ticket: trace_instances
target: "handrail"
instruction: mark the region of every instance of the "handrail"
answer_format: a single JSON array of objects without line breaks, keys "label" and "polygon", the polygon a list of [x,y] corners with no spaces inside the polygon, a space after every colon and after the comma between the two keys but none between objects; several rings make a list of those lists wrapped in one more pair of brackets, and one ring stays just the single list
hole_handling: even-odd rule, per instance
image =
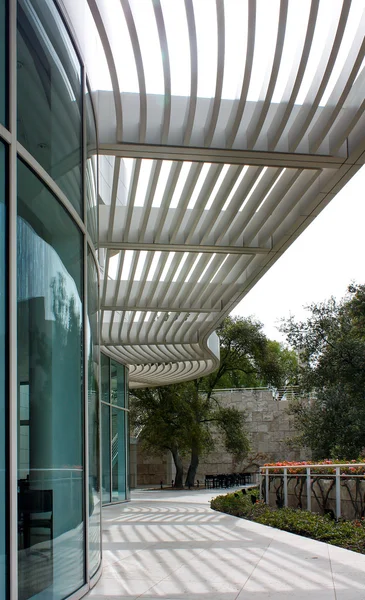
[{"label": "handrail", "polygon": [[[271,393],[274,399],[282,400],[286,396],[290,397],[297,396],[299,393],[300,389],[298,385],[290,385],[277,388],[270,386],[251,387],[233,388],[216,388],[212,391],[215,393],[224,392],[228,392],[235,393],[233,392],[254,391],[258,392],[262,391]],[[312,394],[308,394],[308,396],[312,396]]]},{"label": "handrail", "polygon": [[261,386],[263,387],[253,387],[233,388],[215,388],[214,391],[215,392],[229,391],[233,392],[238,391],[250,391],[254,390],[261,391],[272,391],[270,387],[265,386]]},{"label": "handrail", "polygon": [[[283,477],[284,499],[284,506],[288,507],[288,476],[301,477],[306,477],[307,506],[307,510],[311,511],[311,474],[311,469],[323,469],[323,476],[335,479],[336,509],[336,517],[338,520],[341,516],[341,478],[365,478],[365,463],[336,463],[312,464],[304,462],[300,464],[286,465],[267,465],[260,467],[259,475],[260,495],[260,500],[262,500],[263,482],[265,478],[265,503],[269,505],[269,477],[273,475],[276,477]],[[357,467],[363,467],[364,473],[341,473],[341,468],[355,468]],[[305,469],[305,473],[299,473],[294,471],[297,469]],[[333,473],[324,472],[329,469],[333,469]]]},{"label": "handrail", "polygon": [[365,471],[365,462],[359,463],[322,463],[315,464],[303,462],[298,464],[289,465],[265,465],[259,468],[260,470],[273,469],[285,469],[283,468],[292,469],[309,467],[312,468],[321,468],[344,467],[364,467],[364,473]]}]

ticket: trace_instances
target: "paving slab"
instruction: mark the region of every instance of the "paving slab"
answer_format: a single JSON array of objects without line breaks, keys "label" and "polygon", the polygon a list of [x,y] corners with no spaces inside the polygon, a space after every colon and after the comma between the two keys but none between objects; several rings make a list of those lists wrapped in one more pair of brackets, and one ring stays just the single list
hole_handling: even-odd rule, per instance
[{"label": "paving slab", "polygon": [[269,600],[365,600],[365,555],[359,554],[249,521],[212,511],[209,505],[211,498],[225,491],[208,490],[174,491],[164,490],[136,490],[130,503],[105,507],[103,513],[103,575],[88,596],[91,600],[157,600]]}]

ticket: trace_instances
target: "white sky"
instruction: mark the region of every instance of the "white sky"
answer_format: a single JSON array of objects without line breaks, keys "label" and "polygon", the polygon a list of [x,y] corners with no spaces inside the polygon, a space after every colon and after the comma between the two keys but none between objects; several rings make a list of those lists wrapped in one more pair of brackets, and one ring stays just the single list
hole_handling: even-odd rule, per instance
[{"label": "white sky", "polygon": [[354,280],[360,283],[365,283],[365,168],[363,167],[337,195],[314,221],[292,245],[233,311],[231,315],[254,316],[264,324],[264,331],[269,338],[284,341],[283,336],[277,331],[278,319],[292,315],[299,319],[305,318],[306,314],[303,306],[313,302],[326,300],[332,295],[338,298],[342,297],[346,292],[347,285]]}]

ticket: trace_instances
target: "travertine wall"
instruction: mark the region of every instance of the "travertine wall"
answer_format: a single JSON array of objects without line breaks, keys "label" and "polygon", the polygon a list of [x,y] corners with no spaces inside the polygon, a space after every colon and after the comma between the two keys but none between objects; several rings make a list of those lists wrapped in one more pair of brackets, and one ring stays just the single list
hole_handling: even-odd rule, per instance
[{"label": "travertine wall", "polygon": [[158,484],[162,481],[164,485],[171,485],[171,482],[174,478],[175,470],[172,462],[170,453],[166,453],[164,457],[159,457],[147,455],[142,452],[141,448],[137,444],[137,475],[136,473],[137,486],[152,485]]},{"label": "travertine wall", "polygon": [[304,460],[310,458],[310,451],[292,451],[286,443],[287,439],[295,435],[295,429],[293,423],[293,417],[288,415],[286,411],[288,404],[286,400],[278,401],[273,400],[272,392],[264,390],[234,390],[214,394],[220,403],[226,406],[231,406],[246,412],[247,429],[249,434],[251,446],[251,452],[248,458],[240,464],[235,464],[231,456],[221,447],[217,447],[216,451],[201,459],[196,478],[203,482],[205,474],[213,474],[239,472],[246,469],[256,471],[259,464],[284,460]]},{"label": "travertine wall", "polygon": [[[257,465],[282,460],[301,460],[310,459],[310,451],[294,451],[288,448],[286,440],[295,434],[293,418],[285,413],[288,404],[285,400],[274,401],[271,392],[264,390],[235,390],[217,393],[214,396],[225,406],[233,406],[238,409],[246,412],[247,429],[249,433],[252,450],[247,460],[240,464],[235,464],[231,456],[218,446],[214,452],[201,459],[196,478],[202,483],[206,474],[214,474],[239,472],[245,469],[255,471],[257,470]],[[169,455],[164,460],[146,457],[139,451],[137,469],[137,485],[146,484],[156,484],[161,481],[170,482],[174,475],[174,469]],[[185,461],[185,473],[189,462]]]}]

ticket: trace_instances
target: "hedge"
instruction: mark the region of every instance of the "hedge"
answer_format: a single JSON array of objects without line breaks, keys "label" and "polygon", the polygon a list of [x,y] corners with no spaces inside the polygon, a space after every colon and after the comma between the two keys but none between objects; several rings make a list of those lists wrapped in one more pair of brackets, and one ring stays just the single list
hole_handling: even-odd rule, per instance
[{"label": "hedge", "polygon": [[211,508],[230,515],[254,521],[262,524],[327,543],[360,553],[365,553],[365,519],[351,521],[340,520],[335,522],[329,515],[322,516],[311,512],[298,509],[286,508],[277,509],[269,506],[258,499],[258,490],[248,490],[246,494],[238,492],[218,496],[211,501]]}]

